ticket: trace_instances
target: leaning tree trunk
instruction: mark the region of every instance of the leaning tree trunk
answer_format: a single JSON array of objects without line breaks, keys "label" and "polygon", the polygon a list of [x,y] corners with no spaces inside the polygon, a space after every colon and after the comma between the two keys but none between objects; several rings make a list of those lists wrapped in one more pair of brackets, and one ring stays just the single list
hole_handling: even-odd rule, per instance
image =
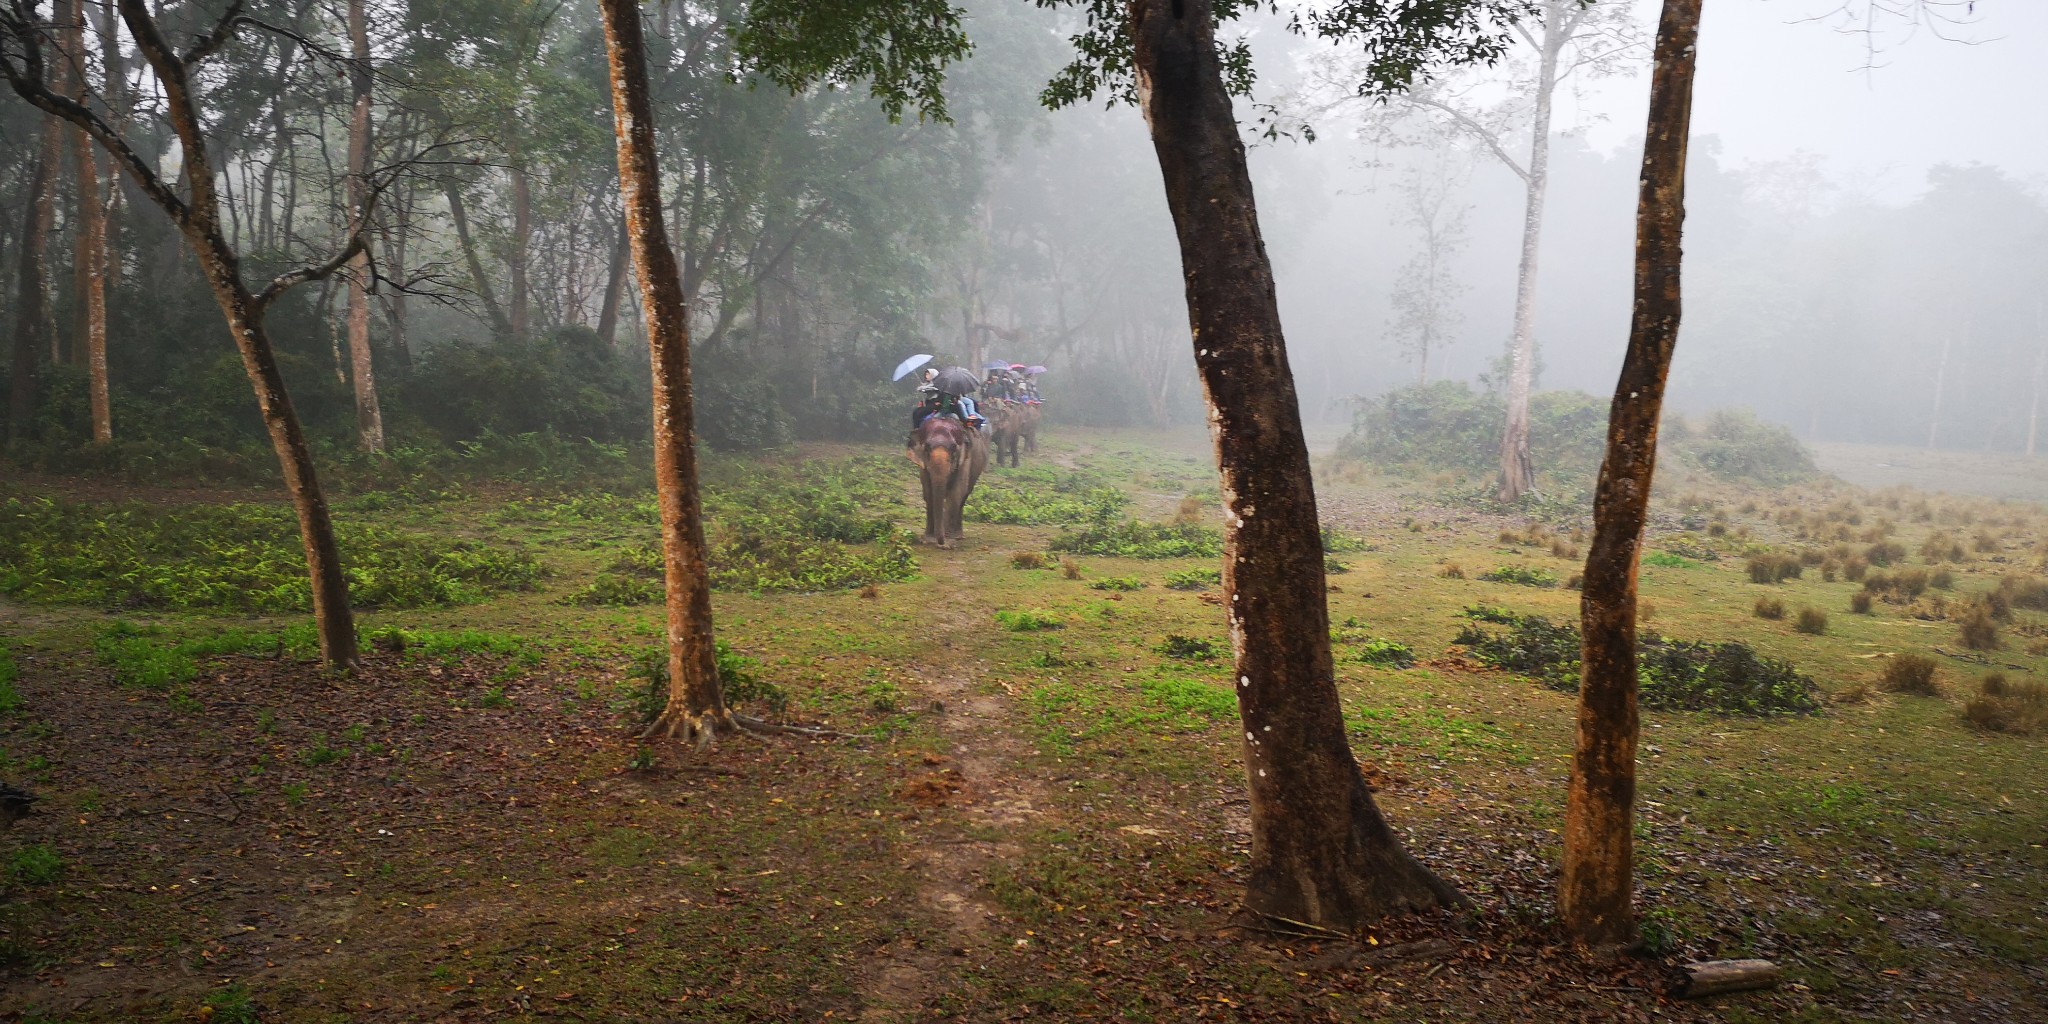
[{"label": "leaning tree trunk", "polygon": [[10,388],[10,440],[25,441],[32,423],[37,392],[37,375],[46,338],[53,334],[47,262],[48,240],[54,225],[56,194],[55,184],[61,160],[62,127],[56,118],[45,115],[40,133],[40,142],[31,173],[18,272]]},{"label": "leaning tree trunk", "polygon": [[1530,157],[1525,182],[1525,218],[1518,273],[1505,423],[1500,452],[1497,500],[1515,502],[1534,487],[1535,470],[1530,450],[1530,407],[1535,355],[1533,321],[1540,241],[1547,190],[1549,136],[1559,55],[1566,37],[1558,23],[1563,16],[1562,4],[1552,0],[1545,8]]},{"label": "leaning tree trunk", "polygon": [[596,332],[607,349],[616,348],[618,318],[629,253],[629,239],[623,219],[612,251],[608,267],[607,279],[601,302]]},{"label": "leaning tree trunk", "polygon": [[1346,740],[1329,639],[1323,551],[1308,454],[1281,329],[1270,264],[1261,239],[1245,155],[1215,50],[1212,4],[1206,0],[1130,0],[1129,9],[1139,96],[1151,133],[1181,248],[1196,361],[1203,380],[1226,506],[1225,605],[1229,612],[1252,811],[1253,843],[1244,907],[1253,914],[1342,929],[1391,914],[1455,904],[1461,897],[1408,854],[1375,805]]},{"label": "leaning tree trunk", "polygon": [[[351,262],[346,299],[350,365],[360,442],[368,452],[377,453],[384,450],[384,434],[369,337],[370,317],[369,284],[373,266],[367,245]],[[372,79],[364,0],[348,0],[347,25],[351,49],[350,76],[353,99],[348,140],[348,192],[352,233],[366,233],[371,122]]]},{"label": "leaning tree trunk", "polygon": [[532,205],[530,181],[520,147],[515,144],[511,149],[510,172],[513,189],[513,226],[509,257],[509,326],[513,337],[526,338],[530,328],[530,291],[529,268],[532,233]]},{"label": "leaning tree trunk", "polygon": [[450,217],[477,295],[496,334],[501,338],[513,334],[511,324],[497,298],[485,273],[469,228],[465,204],[459,184],[451,180],[444,182],[444,194],[449,205]]},{"label": "leaning tree trunk", "polygon": [[1627,352],[1611,406],[1607,447],[1595,497],[1594,528],[1582,590],[1582,674],[1577,717],[1577,738],[1566,811],[1561,912],[1566,929],[1582,942],[1623,944],[1632,940],[1632,826],[1637,733],[1636,600],[1640,550],[1654,474],[1661,406],[1679,328],[1684,183],[1698,25],[1703,0],[1666,0],[1658,32],[1639,200],[1634,312]]},{"label": "leaning tree trunk", "polygon": [[650,730],[704,745],[735,726],[723,698],[715,663],[708,563],[697,488],[687,317],[680,271],[662,219],[655,132],[646,71],[645,51],[638,0],[599,0],[608,56],[621,194],[633,261],[637,272],[653,370],[653,409],[656,482],[661,514],[665,568],[670,690],[666,708]]}]

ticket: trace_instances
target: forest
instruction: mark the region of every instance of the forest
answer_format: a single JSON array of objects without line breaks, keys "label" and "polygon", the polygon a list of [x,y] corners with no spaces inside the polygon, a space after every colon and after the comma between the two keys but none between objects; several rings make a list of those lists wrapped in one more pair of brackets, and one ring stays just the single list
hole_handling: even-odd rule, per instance
[{"label": "forest", "polygon": [[[2048,369],[2048,191],[2037,151],[1963,148],[1888,94],[1835,111],[1749,82],[1760,43],[1740,0],[0,0],[0,1010],[11,1021],[2020,1021],[2048,1017],[2048,482],[2037,461]],[[1816,0],[1771,28],[1876,82],[1915,63],[2037,82],[2040,11],[1942,0]],[[1769,151],[1738,99],[1817,125],[1884,108],[1911,166],[1877,173],[1842,150]],[[1967,79],[1934,118],[1986,117]]]}]

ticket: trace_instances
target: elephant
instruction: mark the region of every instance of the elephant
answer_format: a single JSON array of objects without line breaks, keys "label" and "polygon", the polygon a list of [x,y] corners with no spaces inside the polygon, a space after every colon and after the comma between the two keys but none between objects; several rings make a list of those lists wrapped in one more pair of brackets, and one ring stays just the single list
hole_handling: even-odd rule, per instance
[{"label": "elephant", "polygon": [[1019,466],[1020,442],[1035,453],[1036,447],[1036,433],[1040,417],[1040,410],[1037,404],[1019,400],[1001,399],[991,399],[983,403],[992,431],[995,465],[1002,466],[1007,455],[1009,466]]},{"label": "elephant", "polygon": [[988,434],[950,415],[937,414],[926,417],[912,433],[906,455],[920,467],[926,513],[926,526],[921,542],[945,548],[963,537],[962,518],[963,506],[988,463],[989,445]]}]

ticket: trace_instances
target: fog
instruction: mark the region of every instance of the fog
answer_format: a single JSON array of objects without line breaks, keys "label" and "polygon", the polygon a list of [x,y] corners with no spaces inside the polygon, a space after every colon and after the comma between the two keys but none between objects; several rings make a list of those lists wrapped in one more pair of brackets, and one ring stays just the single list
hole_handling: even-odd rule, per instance
[{"label": "fog", "polygon": [[[1703,25],[1688,197],[1686,313],[1669,399],[1679,411],[1743,405],[1812,439],[2021,450],[2048,337],[2040,304],[2048,282],[2048,119],[2030,104],[2048,91],[2048,4],[1985,2],[1953,24],[1881,19],[1865,34],[1829,0],[1711,4]],[[1313,422],[1345,421],[1352,399],[1416,381],[1419,367],[1392,335],[1400,267],[1418,253],[1419,232],[1404,214],[1403,183],[1447,181],[1445,209],[1464,210],[1464,244],[1448,255],[1453,322],[1429,376],[1481,383],[1510,337],[1524,216],[1523,180],[1469,139],[1391,145],[1371,126],[1390,112],[1360,103],[1328,105],[1308,115],[1317,141],[1247,137],[1304,412]],[[1047,313],[1048,291],[1018,285],[1006,315],[1060,336],[1052,319],[1089,320],[1073,344],[1098,372],[1133,372],[1156,341],[1177,417],[1194,416],[1174,246],[1142,122],[1129,107],[1056,111],[993,177],[992,224],[1030,232],[1053,212],[1100,290],[1068,289],[1064,313]],[[1609,391],[1627,340],[1636,182],[1649,78],[1636,58],[1633,72],[1567,80],[1559,89],[1534,315],[1542,387]],[[1321,48],[1266,22],[1248,26],[1262,78],[1240,121],[1305,107]],[[1639,2],[1630,13],[1645,54],[1657,5]],[[1507,96],[1504,74],[1474,76],[1474,95]],[[1509,155],[1527,157],[1527,123],[1502,138]],[[1111,337],[1110,324],[1146,324],[1147,340]],[[1131,362],[1104,369],[1102,352]]]}]

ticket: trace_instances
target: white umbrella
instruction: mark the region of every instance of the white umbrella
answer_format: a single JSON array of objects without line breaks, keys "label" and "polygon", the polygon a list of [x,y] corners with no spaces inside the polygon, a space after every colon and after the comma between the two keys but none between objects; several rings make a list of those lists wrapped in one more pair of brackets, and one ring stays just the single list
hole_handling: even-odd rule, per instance
[{"label": "white umbrella", "polygon": [[908,358],[898,365],[893,374],[892,381],[901,379],[910,373],[932,360],[934,356],[930,354],[918,354]]}]

